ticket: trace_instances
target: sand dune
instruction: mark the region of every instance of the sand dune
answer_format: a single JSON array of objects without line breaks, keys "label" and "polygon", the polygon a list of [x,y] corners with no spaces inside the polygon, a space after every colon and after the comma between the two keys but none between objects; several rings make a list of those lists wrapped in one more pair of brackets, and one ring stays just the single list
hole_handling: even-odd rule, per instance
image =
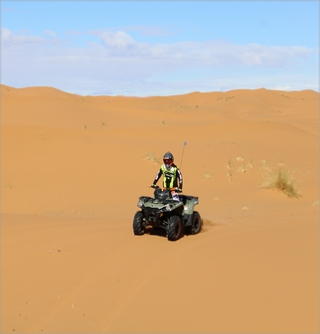
[{"label": "sand dune", "polygon": [[[318,174],[319,131],[318,127],[319,93],[312,91],[233,90],[228,92],[194,93],[165,97],[79,96],[48,87],[32,87],[20,89],[1,85],[1,149],[2,173],[1,177],[2,251],[2,310],[1,333],[36,333],[144,333],[201,333],[244,333],[277,332],[314,333],[319,331],[318,208],[319,201]],[[168,150],[172,151],[185,179],[184,194],[199,196],[200,202],[197,208],[203,218],[203,231],[196,236],[186,236],[175,242],[169,242],[163,233],[150,231],[141,237],[133,236],[132,221],[139,195],[153,195],[149,187],[160,165],[162,154]],[[270,173],[279,169],[290,171],[299,189],[300,198],[290,198],[280,191],[260,188]]]}]

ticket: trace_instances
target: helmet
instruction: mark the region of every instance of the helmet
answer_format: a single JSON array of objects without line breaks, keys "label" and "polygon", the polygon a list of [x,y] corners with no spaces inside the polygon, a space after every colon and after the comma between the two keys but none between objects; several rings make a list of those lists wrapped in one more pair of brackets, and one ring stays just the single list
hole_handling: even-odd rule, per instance
[{"label": "helmet", "polygon": [[169,152],[169,151],[165,153],[163,157],[163,161],[165,165],[165,166],[167,169],[171,167],[173,163],[174,159],[174,157],[171,152]]}]

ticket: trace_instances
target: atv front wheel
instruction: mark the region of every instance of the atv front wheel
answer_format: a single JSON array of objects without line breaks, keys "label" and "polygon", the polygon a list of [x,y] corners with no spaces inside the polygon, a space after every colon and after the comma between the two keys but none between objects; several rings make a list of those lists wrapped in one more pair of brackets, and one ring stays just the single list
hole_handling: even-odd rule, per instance
[{"label": "atv front wheel", "polygon": [[142,212],[141,211],[137,211],[135,215],[133,221],[133,229],[134,235],[143,235],[145,232],[145,228],[143,224],[143,220],[144,216]]},{"label": "atv front wheel", "polygon": [[193,216],[191,228],[191,233],[189,234],[198,234],[201,230],[202,223],[200,215],[197,211],[194,211]]},{"label": "atv front wheel", "polygon": [[183,227],[182,228],[182,223],[180,218],[178,215],[174,215],[169,218],[169,221],[167,233],[167,237],[169,241],[174,241],[178,240],[181,236]]}]

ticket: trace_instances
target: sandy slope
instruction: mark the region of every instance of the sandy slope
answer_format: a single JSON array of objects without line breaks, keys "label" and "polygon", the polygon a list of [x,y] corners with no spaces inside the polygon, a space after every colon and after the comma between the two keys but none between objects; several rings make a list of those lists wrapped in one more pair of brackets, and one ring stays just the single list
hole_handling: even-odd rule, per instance
[{"label": "sandy slope", "polygon": [[[91,333],[96,332],[246,332],[289,332],[310,333],[319,331],[318,252],[318,169],[318,118],[319,94],[312,91],[288,92],[264,90],[236,90],[223,93],[194,93],[176,96],[143,98],[119,97],[83,97],[44,87],[17,89],[1,85],[2,235],[2,311],[1,332]],[[132,236],[132,220],[139,195],[152,195],[150,186],[159,165],[150,158],[160,158],[167,149],[175,154],[177,164],[181,165],[185,181],[184,193],[199,196],[201,202],[197,208],[203,218],[204,228],[202,233],[169,243],[162,233],[149,233],[142,237]],[[276,191],[261,189],[264,172],[280,168],[290,169],[297,181],[302,198],[292,199]]]}]

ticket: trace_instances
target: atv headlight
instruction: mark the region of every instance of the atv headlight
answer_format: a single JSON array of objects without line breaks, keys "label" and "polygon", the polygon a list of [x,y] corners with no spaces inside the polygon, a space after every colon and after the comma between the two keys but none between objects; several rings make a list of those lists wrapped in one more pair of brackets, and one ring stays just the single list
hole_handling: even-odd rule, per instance
[{"label": "atv headlight", "polygon": [[137,205],[137,206],[141,208],[143,206],[143,202],[141,201],[139,201]]},{"label": "atv headlight", "polygon": [[167,211],[171,211],[170,205],[169,204],[165,206],[165,207]]}]

